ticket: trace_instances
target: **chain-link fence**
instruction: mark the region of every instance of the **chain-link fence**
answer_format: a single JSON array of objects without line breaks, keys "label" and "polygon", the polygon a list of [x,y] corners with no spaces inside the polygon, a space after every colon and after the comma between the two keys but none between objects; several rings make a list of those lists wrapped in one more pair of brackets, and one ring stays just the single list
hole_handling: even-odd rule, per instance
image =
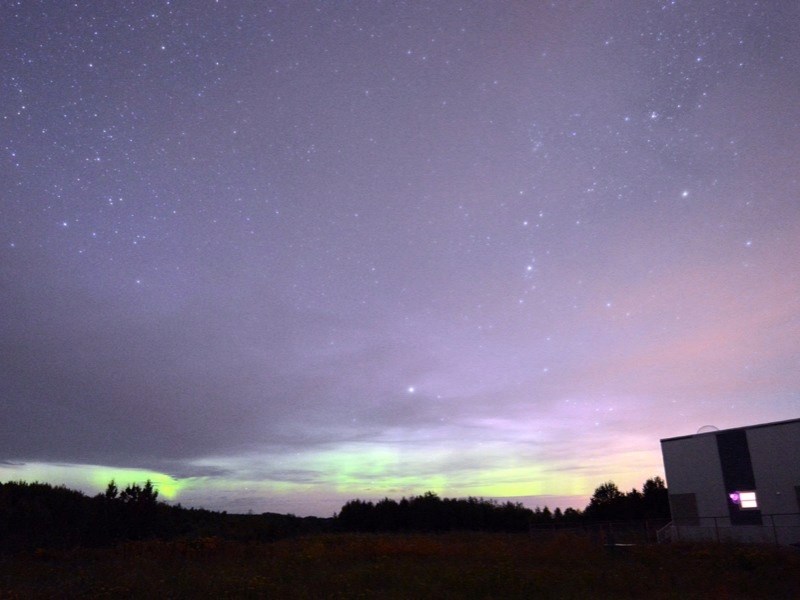
[{"label": "chain-link fence", "polygon": [[530,536],[539,539],[546,539],[565,534],[586,537],[594,542],[611,546],[656,543],[659,530],[665,527],[669,521],[661,519],[587,523],[564,523],[533,525],[530,529]]},{"label": "chain-link fence", "polygon": [[681,541],[740,542],[747,543],[765,543],[779,545],[800,545],[800,513],[761,514],[761,525],[746,525],[732,524],[729,516],[699,517],[682,521],[676,520],[658,530],[657,537],[658,542]]}]

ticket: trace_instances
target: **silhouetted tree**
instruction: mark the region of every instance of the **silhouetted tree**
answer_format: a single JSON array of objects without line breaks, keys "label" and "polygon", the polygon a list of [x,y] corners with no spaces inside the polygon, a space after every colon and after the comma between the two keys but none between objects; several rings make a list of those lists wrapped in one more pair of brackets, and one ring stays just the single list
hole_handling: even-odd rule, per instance
[{"label": "silhouetted tree", "polygon": [[81,546],[107,546],[121,541],[154,537],[165,539],[181,536],[197,537],[216,536],[249,541],[265,541],[296,534],[330,529],[331,521],[326,519],[304,518],[266,513],[262,515],[229,515],[201,509],[187,509],[157,501],[158,493],[151,481],[141,486],[132,483],[121,493],[112,479],[104,492],[90,498],[81,492],[39,483],[12,482],[0,483],[0,563],[4,554],[39,548],[71,548]]},{"label": "silhouetted tree", "polygon": [[108,500],[113,500],[117,498],[119,494],[119,491],[114,479],[112,479],[108,484],[104,496]]},{"label": "silhouetted tree", "polygon": [[376,525],[374,518],[374,503],[367,501],[357,500],[349,500],[341,509],[337,516],[337,520],[344,529],[354,531],[376,531]]},{"label": "silhouetted tree", "polygon": [[624,510],[625,496],[613,481],[609,481],[602,484],[596,488],[584,513],[588,519],[598,521],[607,521],[618,520],[624,518]]},{"label": "silhouetted tree", "polygon": [[411,517],[416,529],[424,531],[434,531],[446,529],[447,522],[444,518],[442,502],[438,495],[429,491],[422,495],[412,498],[410,502]]},{"label": "silhouetted tree", "polygon": [[656,476],[647,480],[642,489],[644,514],[645,518],[664,519],[670,519],[670,511],[668,493],[664,480],[658,476]]},{"label": "silhouetted tree", "polygon": [[610,481],[603,484],[596,489],[584,513],[585,517],[592,521],[628,521],[649,519],[668,520],[669,516],[668,492],[663,479],[657,476],[646,481],[641,490],[632,489],[627,493],[621,492],[616,485]]},{"label": "silhouetted tree", "polygon": [[[346,503],[336,517],[340,529],[356,531],[441,531],[466,530],[526,531],[534,514],[531,510],[518,503],[507,502],[501,505],[494,501],[475,498],[459,499],[441,498],[433,492],[428,492],[420,496],[402,499],[398,502],[386,498],[375,504],[367,501],[353,500]],[[551,518],[548,511],[547,518]]]},{"label": "silhouetted tree", "polygon": [[400,527],[400,515],[399,506],[396,501],[385,498],[374,505],[374,521],[376,529],[387,531],[397,531]]},{"label": "silhouetted tree", "polygon": [[616,517],[626,520],[639,520],[644,518],[644,513],[643,494],[633,487],[628,493],[624,495],[624,500],[621,504],[621,514]]},{"label": "silhouetted tree", "polygon": [[[126,487],[119,495],[121,501],[125,503],[131,503],[139,505],[155,505],[157,501],[158,492],[154,487],[153,483],[148,479],[143,487],[135,483]],[[113,479],[109,486],[110,489],[113,483]]]},{"label": "silhouetted tree", "polygon": [[563,513],[563,520],[565,523],[576,524],[581,521],[583,517],[583,513],[579,510],[570,507],[565,509]]}]

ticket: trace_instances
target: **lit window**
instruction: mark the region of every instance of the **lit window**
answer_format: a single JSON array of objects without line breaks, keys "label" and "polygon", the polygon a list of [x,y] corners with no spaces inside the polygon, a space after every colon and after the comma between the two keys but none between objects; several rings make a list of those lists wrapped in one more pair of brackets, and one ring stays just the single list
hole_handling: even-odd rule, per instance
[{"label": "lit window", "polygon": [[739,492],[739,501],[741,509],[753,509],[758,508],[756,493],[752,491]]},{"label": "lit window", "polygon": [[737,491],[729,494],[729,498],[734,504],[738,504],[743,509],[754,509],[758,508],[757,500],[755,491]]}]

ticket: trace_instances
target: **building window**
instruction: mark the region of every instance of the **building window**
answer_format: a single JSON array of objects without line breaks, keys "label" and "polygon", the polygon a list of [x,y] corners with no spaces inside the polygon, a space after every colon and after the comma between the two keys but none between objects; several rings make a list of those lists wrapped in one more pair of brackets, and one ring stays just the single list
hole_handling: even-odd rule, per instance
[{"label": "building window", "polygon": [[729,498],[733,503],[738,505],[742,509],[757,509],[758,505],[756,493],[755,491],[737,491],[729,494]]}]

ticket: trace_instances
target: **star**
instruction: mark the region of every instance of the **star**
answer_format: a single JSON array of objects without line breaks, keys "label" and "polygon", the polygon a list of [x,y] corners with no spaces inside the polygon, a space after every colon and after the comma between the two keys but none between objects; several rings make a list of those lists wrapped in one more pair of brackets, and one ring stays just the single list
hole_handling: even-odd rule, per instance
[{"label": "star", "polygon": [[[516,493],[591,494],[588,486],[635,471],[645,477],[661,468],[657,439],[692,432],[686,424],[719,416],[732,426],[792,418],[796,374],[791,323],[799,319],[796,257],[800,212],[790,157],[799,155],[800,50],[781,14],[766,3],[747,2],[747,10],[716,10],[707,3],[596,3],[472,3],[469,10],[451,10],[446,3],[338,3],[335,11],[320,3],[165,2],[124,2],[125,11],[96,11],[85,1],[42,12],[42,2],[15,2],[4,14],[0,168],[4,181],[0,225],[0,308],[3,342],[23,349],[9,354],[0,393],[14,426],[0,426],[4,458],[174,468],[176,472],[220,473],[190,502],[234,510],[231,499],[252,480],[261,510],[331,515],[343,497],[402,495],[443,481],[452,495]],[[600,421],[600,436],[580,436],[593,419],[566,420],[562,407],[613,406],[615,423]],[[549,429],[576,441],[530,447],[530,433]],[[504,444],[502,457],[473,452],[479,441]],[[507,35],[518,23],[530,23],[536,35]],[[138,435],[108,437],[122,423]],[[76,416],[52,409],[56,404],[81,408]],[[732,397],[748,411],[727,410]],[[770,371],[766,388],[753,374]]]}]

